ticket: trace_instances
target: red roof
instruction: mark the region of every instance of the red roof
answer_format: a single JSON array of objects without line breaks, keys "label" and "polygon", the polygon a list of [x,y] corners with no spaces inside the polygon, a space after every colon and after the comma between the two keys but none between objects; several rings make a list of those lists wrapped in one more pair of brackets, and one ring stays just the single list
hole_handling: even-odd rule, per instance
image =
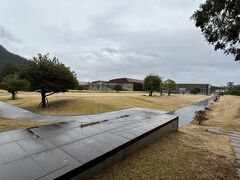
[{"label": "red roof", "polygon": [[134,79],[128,78],[119,78],[115,79],[109,80],[109,83],[141,83],[142,85],[143,81],[143,80]]}]

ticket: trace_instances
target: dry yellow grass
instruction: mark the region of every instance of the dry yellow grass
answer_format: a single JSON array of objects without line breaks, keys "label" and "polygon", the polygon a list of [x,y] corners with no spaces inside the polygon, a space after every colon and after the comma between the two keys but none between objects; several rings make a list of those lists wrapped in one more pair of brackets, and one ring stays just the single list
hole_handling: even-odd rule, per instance
[{"label": "dry yellow grass", "polygon": [[[139,151],[98,175],[95,179],[185,179],[237,179],[235,174],[233,154],[229,142],[228,136],[224,135],[217,135],[206,132],[206,128],[215,128],[223,130],[236,130],[240,131],[240,97],[229,96],[225,96],[211,107],[212,111],[208,112],[209,120],[205,122],[203,126],[199,126],[195,123],[186,126],[179,131],[162,138],[157,142]],[[132,107],[143,107],[170,110],[208,98],[205,96],[179,95],[159,97],[148,97],[143,93],[91,93],[69,92],[71,93],[58,94],[49,98],[50,102],[50,109],[39,113],[52,114],[88,114],[114,110]],[[40,97],[38,93],[19,93],[19,100],[13,101],[8,101],[8,94],[4,91],[0,91],[0,100],[8,102],[38,113],[37,107]],[[0,118],[0,128],[1,124],[10,130],[10,128],[14,129],[38,126],[38,124],[27,124],[30,122],[2,120]],[[101,104],[100,111],[98,104]],[[12,126],[9,127],[9,121]]]},{"label": "dry yellow grass", "polygon": [[34,127],[45,125],[49,124],[50,123],[44,122],[29,121],[17,120],[13,120],[1,119],[0,117],[0,132],[14,130],[20,129],[24,129]]},{"label": "dry yellow grass", "polygon": [[209,117],[207,117],[211,120],[205,122],[204,125],[205,127],[209,127],[213,126],[216,128],[223,130],[230,131],[230,130],[235,131],[240,131],[240,96],[224,96],[220,101],[220,102],[215,103],[211,108],[213,111],[209,113]]},{"label": "dry yellow grass", "polygon": [[9,99],[9,93],[0,90],[0,100],[7,102],[31,111],[43,114],[60,115],[78,115],[93,114],[112,111],[122,109],[136,107],[140,107],[156,109],[165,110],[173,110],[186,105],[208,98],[207,96],[199,95],[183,95],[159,96],[148,97],[146,93],[142,92],[133,92],[111,93],[96,93],[82,92],[76,91],[56,94],[48,98],[50,107],[43,111],[37,109],[40,102],[40,94],[32,92],[20,92],[18,95],[18,100],[13,101]]},{"label": "dry yellow grass", "polygon": [[181,179],[185,180],[200,179],[232,179],[230,180],[238,179],[235,175],[235,171],[233,153],[229,143],[229,139],[227,135],[221,135],[211,134],[205,131],[208,128],[215,128],[225,130],[239,130],[240,126],[240,114],[239,109],[240,97],[226,96],[216,103],[210,108],[214,110],[207,112],[209,120],[202,126],[197,125],[197,123],[193,123],[181,128],[179,132],[170,134],[162,138],[157,142],[147,147],[128,157],[124,160],[95,177],[94,179],[152,179]]},{"label": "dry yellow grass", "polygon": [[[43,111],[36,109],[40,101],[40,94],[35,92],[22,92],[18,93],[18,99],[13,101],[9,99],[10,94],[3,90],[0,90],[0,100],[4,101],[9,103],[37,113],[45,114],[58,115],[73,115],[94,114],[102,112],[106,112],[116,110],[127,108],[136,107],[144,107],[157,109],[170,110],[208,98],[205,96],[196,96],[186,95],[184,96],[178,95],[158,97],[147,97],[145,93],[139,92],[141,93],[122,92],[124,93],[102,93],[84,92],[74,91],[66,93],[60,93],[49,97],[49,101],[50,107]],[[47,123],[41,123],[25,121],[18,121],[6,120],[0,119],[0,131],[6,131],[16,129],[28,128],[35,126],[44,125]]]}]

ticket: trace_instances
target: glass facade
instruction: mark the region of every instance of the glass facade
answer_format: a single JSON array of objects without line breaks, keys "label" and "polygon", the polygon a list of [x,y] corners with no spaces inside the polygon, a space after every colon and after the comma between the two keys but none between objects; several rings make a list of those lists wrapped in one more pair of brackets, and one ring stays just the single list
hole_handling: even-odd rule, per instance
[{"label": "glass facade", "polygon": [[211,85],[209,84],[176,84],[176,89],[175,93],[182,94],[187,93],[191,93],[192,89],[197,88],[201,89],[200,90],[200,94],[206,95],[210,95],[211,91],[210,93]]}]

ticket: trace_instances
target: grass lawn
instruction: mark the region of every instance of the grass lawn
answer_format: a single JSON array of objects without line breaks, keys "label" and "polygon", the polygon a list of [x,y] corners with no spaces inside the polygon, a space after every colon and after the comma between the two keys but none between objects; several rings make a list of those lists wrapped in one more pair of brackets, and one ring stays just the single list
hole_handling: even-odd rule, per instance
[{"label": "grass lawn", "polygon": [[44,122],[38,122],[30,121],[14,120],[9,120],[0,118],[0,132],[8,131],[12,130],[23,129],[34,127],[45,125],[49,124],[50,123]]},{"label": "grass lawn", "polygon": [[95,179],[152,179],[190,179],[188,180],[197,179],[238,179],[235,175],[233,153],[229,143],[229,139],[227,135],[221,135],[211,134],[205,131],[208,128],[213,128],[220,129],[225,131],[232,130],[240,131],[240,97],[230,96],[224,96],[220,101],[211,106],[212,111],[207,112],[209,120],[205,122],[203,126],[200,126],[195,123],[190,124],[180,129],[180,131],[166,136],[153,144],[143,149],[142,149],[128,157],[124,160],[95,177]]},{"label": "grass lawn", "polygon": [[[205,122],[203,126],[200,126],[195,123],[190,124],[182,128],[178,132],[170,134],[145,148],[142,149],[95,177],[95,179],[185,179],[236,179],[235,174],[233,153],[229,143],[229,139],[227,135],[217,135],[206,132],[206,128],[214,128],[226,131],[233,130],[240,131],[240,97],[230,96],[224,96],[220,101],[211,106],[211,110],[207,113],[209,120]],[[18,94],[19,99],[14,101],[8,100],[9,94],[4,91],[0,91],[0,100],[10,103],[37,113],[48,114],[71,115],[88,114],[92,114],[133,107],[142,107],[165,110],[172,110],[207,98],[207,96],[184,95],[160,96],[149,97],[144,93],[93,93],[87,92],[85,93],[77,91],[76,92],[60,93],[49,98],[50,106],[47,110],[41,111],[37,109],[40,99],[39,93],[22,92]],[[0,131],[45,125],[47,123],[42,123],[22,121],[16,121],[0,119]]]},{"label": "grass lawn", "polygon": [[[45,110],[40,110],[37,108],[40,102],[40,93],[32,92],[18,92],[18,100],[9,100],[10,94],[5,91],[0,90],[0,100],[23,108],[31,111],[42,114],[57,115],[78,115],[93,114],[112,111],[122,109],[134,107],[142,107],[165,110],[172,110],[207,98],[207,96],[179,95],[166,96],[160,97],[161,96],[148,97],[146,93],[142,92],[138,92],[108,93],[101,93],[78,91],[73,91],[65,93],[59,93],[49,97],[49,103],[50,107]],[[40,123],[36,122],[24,121],[15,121],[3,119],[0,119],[0,131],[7,131],[15,129],[20,129],[32,127],[47,124],[42,122]]]},{"label": "grass lawn", "polygon": [[34,112],[42,114],[56,115],[78,115],[95,114],[103,112],[107,112],[117,110],[128,108],[136,107],[140,107],[156,109],[165,110],[173,110],[186,105],[208,98],[208,96],[198,95],[183,95],[159,96],[148,97],[146,93],[142,92],[133,92],[111,93],[96,93],[75,91],[64,93],[59,93],[52,96],[48,97],[50,107],[45,110],[38,110],[38,106],[40,102],[40,94],[33,92],[20,92],[18,95],[18,100],[9,100],[9,94],[5,91],[0,91],[0,100],[4,101]]}]

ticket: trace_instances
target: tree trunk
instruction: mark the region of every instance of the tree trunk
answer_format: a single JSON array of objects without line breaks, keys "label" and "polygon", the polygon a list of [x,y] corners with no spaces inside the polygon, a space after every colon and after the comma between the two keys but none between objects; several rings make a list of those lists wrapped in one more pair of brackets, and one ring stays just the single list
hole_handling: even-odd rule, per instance
[{"label": "tree trunk", "polygon": [[163,96],[163,90],[160,90],[160,95]]},{"label": "tree trunk", "polygon": [[171,95],[171,91],[169,89],[168,94],[169,97]]},{"label": "tree trunk", "polygon": [[153,92],[154,91],[149,91],[149,96],[152,96]]},{"label": "tree trunk", "polygon": [[13,92],[11,93],[12,95],[11,99],[14,100],[16,100],[16,92]]},{"label": "tree trunk", "polygon": [[46,92],[45,91],[41,91],[42,100],[41,104],[42,103],[41,107],[44,108],[46,108]]}]

